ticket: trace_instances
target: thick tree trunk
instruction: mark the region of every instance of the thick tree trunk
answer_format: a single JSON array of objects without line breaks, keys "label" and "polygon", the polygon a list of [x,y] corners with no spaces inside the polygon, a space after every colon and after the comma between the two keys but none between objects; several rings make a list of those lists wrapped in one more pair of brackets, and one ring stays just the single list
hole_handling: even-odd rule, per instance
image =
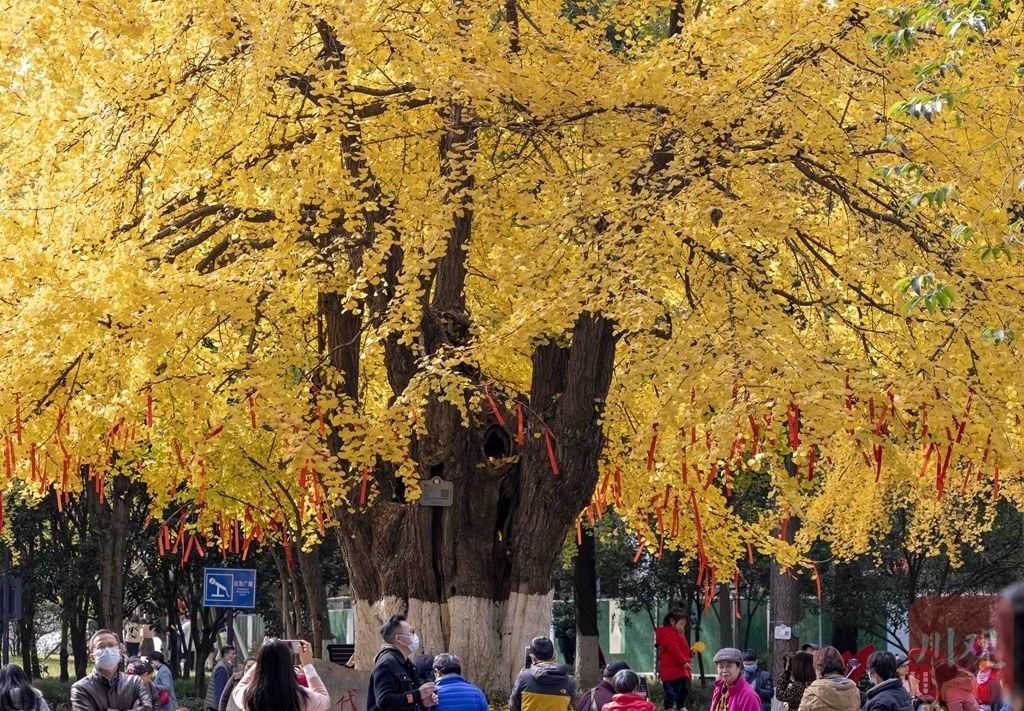
[{"label": "thick tree trunk", "polygon": [[[613,325],[604,318],[583,314],[576,323],[570,348],[548,343],[537,348],[524,444],[519,448],[513,435],[495,422],[489,410],[475,416],[469,428],[463,427],[459,411],[446,403],[430,402],[426,415],[429,435],[418,440],[416,455],[424,477],[440,477],[454,485],[453,506],[432,509],[406,502],[400,482],[385,470],[374,476],[375,500],[362,515],[340,515],[339,541],[349,569],[357,610],[356,664],[367,669],[380,644],[377,628],[390,613],[408,613],[430,653],[447,650],[462,654],[468,674],[486,690],[505,693],[521,666],[523,650],[533,636],[549,634],[554,566],[567,530],[591,497],[598,478],[597,462],[603,442],[599,419],[611,377],[614,353]],[[553,472],[545,444],[547,426],[559,474]],[[515,423],[515,414],[508,413],[505,421]]]},{"label": "thick tree trunk", "polygon": [[597,588],[595,542],[594,529],[588,526],[582,529],[581,541],[573,564],[575,613],[577,626],[576,643],[576,674],[579,689],[587,689],[597,685],[601,678],[597,608]]}]

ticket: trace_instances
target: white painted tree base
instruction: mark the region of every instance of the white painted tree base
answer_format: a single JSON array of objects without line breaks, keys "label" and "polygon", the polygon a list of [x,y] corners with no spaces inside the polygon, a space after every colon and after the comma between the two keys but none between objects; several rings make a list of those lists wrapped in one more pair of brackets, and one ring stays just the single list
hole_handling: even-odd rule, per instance
[{"label": "white painted tree base", "polygon": [[477,597],[459,596],[451,598],[444,604],[410,599],[407,606],[401,598],[389,596],[375,602],[357,599],[354,603],[355,631],[355,664],[357,669],[370,669],[383,642],[378,631],[384,621],[393,614],[404,614],[416,630],[422,642],[422,653],[436,655],[442,652],[453,652],[461,658],[465,676],[489,694],[508,694],[516,675],[523,668],[525,648],[535,636],[549,636],[553,590],[545,594],[512,593],[506,602]]}]

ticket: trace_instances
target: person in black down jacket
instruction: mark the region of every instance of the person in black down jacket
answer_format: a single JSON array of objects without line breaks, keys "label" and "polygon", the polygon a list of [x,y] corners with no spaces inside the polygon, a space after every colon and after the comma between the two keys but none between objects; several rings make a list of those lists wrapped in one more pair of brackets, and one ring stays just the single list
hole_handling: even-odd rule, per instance
[{"label": "person in black down jacket", "polygon": [[866,694],[867,700],[862,711],[913,711],[913,703],[910,695],[904,687],[897,674],[897,662],[895,657],[891,652],[881,651],[872,654],[868,660],[868,674],[874,685]]},{"label": "person in black down jacket", "polygon": [[366,711],[412,711],[437,705],[435,685],[431,680],[421,684],[411,657],[420,651],[420,640],[410,623],[402,615],[394,615],[381,626],[380,633],[385,643],[375,659],[367,696]]}]

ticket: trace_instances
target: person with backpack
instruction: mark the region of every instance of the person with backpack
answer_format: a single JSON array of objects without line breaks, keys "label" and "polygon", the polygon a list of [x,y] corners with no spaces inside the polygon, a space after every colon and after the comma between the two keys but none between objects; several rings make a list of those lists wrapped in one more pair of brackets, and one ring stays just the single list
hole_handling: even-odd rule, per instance
[{"label": "person with backpack", "polygon": [[598,685],[584,693],[576,705],[576,711],[602,711],[603,707],[611,701],[615,693],[613,682],[615,676],[618,672],[630,669],[625,661],[613,661],[606,665],[603,671],[601,680]]}]

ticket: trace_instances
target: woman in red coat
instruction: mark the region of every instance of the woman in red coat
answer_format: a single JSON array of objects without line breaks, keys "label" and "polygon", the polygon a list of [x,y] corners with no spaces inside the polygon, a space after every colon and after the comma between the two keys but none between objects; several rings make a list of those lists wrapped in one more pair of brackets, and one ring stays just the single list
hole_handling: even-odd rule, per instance
[{"label": "woman in red coat", "polygon": [[655,632],[655,643],[658,649],[659,663],[659,673],[664,689],[664,707],[666,711],[673,708],[683,710],[688,696],[691,676],[691,650],[684,633],[686,618],[684,614],[670,611],[665,617],[662,624]]}]

